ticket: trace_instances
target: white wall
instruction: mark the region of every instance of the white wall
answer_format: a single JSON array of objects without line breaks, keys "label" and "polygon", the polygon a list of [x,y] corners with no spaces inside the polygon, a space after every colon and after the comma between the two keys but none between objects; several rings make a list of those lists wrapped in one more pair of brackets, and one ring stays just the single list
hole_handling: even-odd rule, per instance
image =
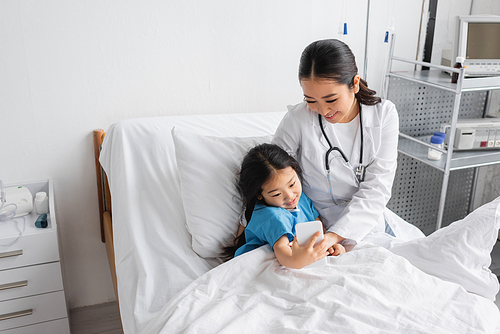
[{"label": "white wall", "polygon": [[[305,46],[318,38],[339,38],[338,31],[344,11],[349,33],[344,38],[356,54],[359,70],[363,74],[367,0],[345,1],[313,0],[238,1],[232,0],[205,1],[197,0],[172,1],[152,0],[145,1],[117,0],[68,1],[62,0],[6,0],[0,2],[0,177],[7,184],[51,178],[55,181],[56,211],[61,237],[66,291],[70,307],[96,304],[114,299],[105,250],[100,238],[93,155],[92,129],[107,127],[114,122],[127,118],[187,114],[280,111],[302,99],[297,79],[297,67],[300,54]],[[394,11],[397,36],[396,55],[415,59],[422,1],[372,0],[370,11],[368,81],[377,90],[380,84],[386,47],[383,37]]]}]

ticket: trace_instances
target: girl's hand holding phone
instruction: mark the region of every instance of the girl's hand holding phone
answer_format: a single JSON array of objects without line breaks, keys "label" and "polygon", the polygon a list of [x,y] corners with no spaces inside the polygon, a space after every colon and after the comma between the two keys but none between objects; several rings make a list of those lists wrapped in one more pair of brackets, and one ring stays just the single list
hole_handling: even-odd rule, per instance
[{"label": "girl's hand holding phone", "polygon": [[315,263],[320,260],[324,258],[329,254],[327,250],[327,242],[323,239],[320,243],[316,244],[318,238],[322,236],[320,232],[316,232],[308,241],[307,243],[301,245],[298,241],[296,235],[293,241],[291,250],[292,252],[292,262],[295,264],[296,268],[302,268]]},{"label": "girl's hand holding phone", "polygon": [[327,251],[328,247],[326,240],[323,240],[315,246],[317,240],[320,236],[322,232],[317,232],[304,244],[299,244],[296,235],[290,248],[287,235],[283,235],[274,245],[273,248],[277,258],[281,265],[289,268],[300,269],[310,265],[315,266],[322,266],[326,264],[326,256],[330,253]]}]

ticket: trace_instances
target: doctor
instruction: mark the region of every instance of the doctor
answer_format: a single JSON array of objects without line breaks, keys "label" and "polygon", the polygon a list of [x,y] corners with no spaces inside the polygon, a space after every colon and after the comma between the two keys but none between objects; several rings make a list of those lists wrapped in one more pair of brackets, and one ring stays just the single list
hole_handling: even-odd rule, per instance
[{"label": "doctor", "polygon": [[299,78],[304,97],[304,102],[288,107],[288,112],[280,123],[273,141],[298,160],[303,170],[304,178],[303,191],[311,198],[327,229],[325,236],[330,246],[348,239],[357,242],[363,239],[389,248],[398,240],[403,241],[425,236],[420,230],[404,221],[385,207],[389,200],[397,165],[397,149],[399,126],[398,114],[393,103],[375,96],[376,92],[368,88],[367,83],[359,76],[354,56],[348,46],[339,40],[329,39],[314,42],[305,48],[300,59]]}]

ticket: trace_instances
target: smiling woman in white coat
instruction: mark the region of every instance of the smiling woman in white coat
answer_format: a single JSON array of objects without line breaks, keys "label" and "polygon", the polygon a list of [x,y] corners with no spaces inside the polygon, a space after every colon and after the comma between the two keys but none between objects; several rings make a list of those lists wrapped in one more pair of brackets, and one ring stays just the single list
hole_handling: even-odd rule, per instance
[{"label": "smiling woman in white coat", "polygon": [[375,96],[376,92],[368,88],[367,83],[359,77],[354,55],[346,44],[336,39],[315,41],[305,48],[300,59],[299,78],[305,101],[289,108],[277,130],[273,141],[299,161],[304,173],[303,191],[310,197],[319,213],[327,231],[325,237],[330,245],[349,240],[356,242],[366,240],[389,248],[400,241],[404,241],[425,236],[419,229],[403,220],[385,207],[389,200],[397,166],[397,150],[399,123],[397,111],[393,103]]}]

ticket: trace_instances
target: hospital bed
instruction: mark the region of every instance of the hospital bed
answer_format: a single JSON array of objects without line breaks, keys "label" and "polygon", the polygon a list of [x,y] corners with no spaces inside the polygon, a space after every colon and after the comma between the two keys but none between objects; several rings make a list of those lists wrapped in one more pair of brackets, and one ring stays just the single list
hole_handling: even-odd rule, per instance
[{"label": "hospital bed", "polygon": [[224,263],[220,259],[221,249],[237,232],[241,205],[234,186],[234,177],[241,159],[250,147],[270,140],[284,112],[157,117],[125,120],[112,125],[107,131],[94,130],[95,151],[102,238],[106,246],[124,333],[318,333],[342,332],[347,333],[500,333],[500,314],[493,301],[498,291],[498,279],[489,271],[490,255],[500,224],[500,198],[479,208],[463,219],[426,237],[397,245],[391,251],[368,243],[360,243],[351,251],[338,257],[329,257],[325,267],[298,270],[282,267],[277,261],[270,246],[264,246]]}]

